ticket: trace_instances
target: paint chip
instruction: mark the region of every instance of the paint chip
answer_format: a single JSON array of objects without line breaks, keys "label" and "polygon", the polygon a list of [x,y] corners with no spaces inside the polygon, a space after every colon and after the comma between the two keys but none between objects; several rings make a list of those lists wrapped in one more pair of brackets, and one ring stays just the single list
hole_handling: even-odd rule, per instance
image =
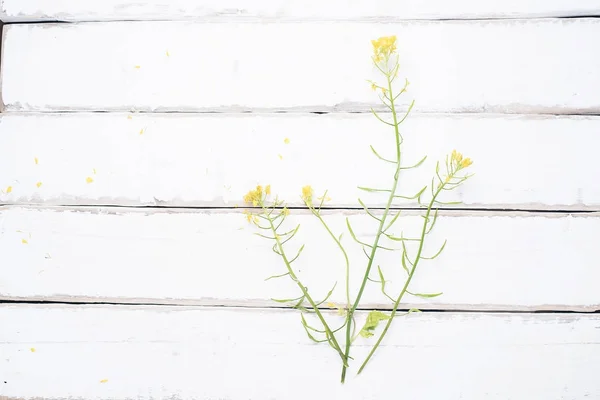
[{"label": "paint chip", "polygon": [[21,242],[23,244],[28,244],[28,241],[26,239],[22,239]]},{"label": "paint chip", "polygon": [[94,182],[93,178],[88,176],[86,179],[86,182],[89,184],[93,182]]},{"label": "paint chip", "polygon": [[37,166],[39,163],[39,161],[37,157],[36,158],[35,156],[34,161]]},{"label": "paint chip", "polygon": [[36,352],[36,349],[32,347],[31,349],[30,347],[30,351],[33,353]]},{"label": "paint chip", "polygon": [[289,144],[290,143],[290,139],[289,138],[285,138],[284,141],[285,144]]},{"label": "paint chip", "polygon": [[42,186],[42,182],[37,182],[36,184],[37,188],[40,188]]},{"label": "paint chip", "polygon": [[100,380],[100,382],[101,384],[109,382],[108,381],[108,379],[104,379]]}]

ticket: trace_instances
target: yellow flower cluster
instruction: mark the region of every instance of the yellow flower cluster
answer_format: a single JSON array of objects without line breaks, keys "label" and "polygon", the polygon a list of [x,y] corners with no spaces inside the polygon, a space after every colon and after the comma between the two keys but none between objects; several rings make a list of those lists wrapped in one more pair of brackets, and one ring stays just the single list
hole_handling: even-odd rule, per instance
[{"label": "yellow flower cluster", "polygon": [[458,170],[459,169],[465,168],[471,165],[473,161],[469,158],[463,158],[463,155],[455,150],[454,149],[451,155],[451,162],[454,166],[455,164]]},{"label": "yellow flower cluster", "polygon": [[302,187],[302,199],[309,205],[312,203],[313,191],[312,187],[309,185]]},{"label": "yellow flower cluster", "polygon": [[396,36],[389,36],[385,37],[381,37],[376,40],[372,40],[373,49],[374,53],[373,58],[375,62],[387,61],[392,53],[396,52]]},{"label": "yellow flower cluster", "polygon": [[265,197],[271,193],[271,188],[269,184],[264,190],[262,186],[258,185],[255,190],[250,190],[243,198],[245,203],[250,203],[254,206],[261,205]]}]

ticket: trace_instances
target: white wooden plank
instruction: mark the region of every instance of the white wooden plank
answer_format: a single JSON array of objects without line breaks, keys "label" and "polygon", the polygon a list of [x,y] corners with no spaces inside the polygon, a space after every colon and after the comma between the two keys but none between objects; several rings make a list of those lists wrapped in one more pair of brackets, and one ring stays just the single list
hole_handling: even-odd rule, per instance
[{"label": "white wooden plank", "polygon": [[[84,114],[6,115],[0,117],[0,149],[5,149],[0,161],[0,202],[12,204],[76,204],[190,206],[241,206],[244,193],[256,185],[269,183],[280,196],[294,206],[302,206],[299,195],[301,186],[311,184],[318,191],[328,190],[331,207],[359,207],[358,196],[371,206],[385,206],[386,195],[366,193],[356,186],[389,187],[394,169],[371,154],[370,145],[392,159],[390,129],[368,114],[322,115],[303,114],[269,115]],[[424,154],[430,157],[418,170],[406,171],[401,174],[401,194],[415,193],[430,181],[435,171],[435,163],[456,148],[473,159],[475,176],[455,193],[445,193],[447,201],[462,200],[462,207],[496,208],[597,210],[600,203],[600,188],[596,179],[600,174],[600,164],[593,163],[599,143],[600,117],[546,117],[487,115],[432,115],[414,114],[403,125],[406,165],[415,164]],[[416,202],[399,200],[396,205],[417,206]],[[87,184],[86,177],[92,177],[93,183]]]},{"label": "white wooden plank", "polygon": [[596,38],[600,36],[600,19],[550,19],[552,20],[411,22],[386,24],[370,23],[229,23],[163,22],[20,25],[5,26],[2,93],[7,111],[112,110],[199,111],[220,110],[337,110],[366,111],[379,100],[365,80],[379,77],[370,61],[371,39],[388,34],[398,35],[402,72],[412,82],[404,103],[416,98],[416,112],[506,112],[529,113],[600,113],[600,63]]},{"label": "white wooden plank", "polygon": [[389,398],[392,392],[403,398],[530,400],[599,398],[600,388],[597,372],[600,367],[599,315],[546,315],[433,313],[413,314],[396,320],[378,353],[360,376],[354,374],[370,347],[372,339],[358,339],[353,348],[354,361],[346,385],[339,385],[340,362],[329,346],[311,343],[303,331],[297,311],[270,310],[125,307],[7,306],[0,309],[2,355],[0,359],[0,387],[5,398],[84,399],[162,399],[175,398],[198,399],[376,399]]},{"label": "white wooden plank", "polygon": [[406,0],[401,3],[390,1],[371,2],[364,0],[332,0],[325,2],[313,0],[256,0],[250,3],[240,0],[205,0],[201,2],[190,0],[146,0],[142,2],[130,0],[81,0],[74,2],[67,0],[3,0],[0,17],[4,21],[46,21],[50,20],[75,21],[140,20],[181,20],[201,18],[206,19],[224,17],[288,20],[305,19],[347,20],[362,19],[367,20],[380,19],[384,21],[399,19],[501,18],[590,16],[600,14],[600,2],[596,0],[579,0],[575,3],[564,0],[517,0],[495,1],[457,0],[450,2],[439,0],[428,1]]},{"label": "white wooden plank", "polygon": [[[204,212],[159,211],[118,209],[44,209],[9,207],[0,212],[0,253],[5,261],[0,266],[0,295],[2,299],[133,302],[212,305],[277,306],[270,298],[296,298],[298,289],[289,278],[264,281],[269,276],[286,272],[278,256],[271,252],[271,242],[252,234],[256,231],[239,212],[212,211]],[[411,285],[412,291],[419,293],[445,292],[443,296],[431,299],[405,298],[406,305],[432,309],[558,309],[587,311],[600,309],[600,294],[596,289],[600,274],[595,261],[600,227],[599,215],[506,214],[442,212],[424,248],[424,255],[433,255],[446,238],[449,242],[441,257],[423,263]],[[303,243],[307,246],[294,265],[300,277],[316,298],[324,297],[337,280],[338,284],[331,299],[339,303],[345,300],[344,286],[345,264],[337,247],[314,217],[294,210],[286,222],[290,230],[299,222],[302,227],[287,249],[294,253]],[[344,218],[348,216],[357,235],[365,241],[371,242],[377,221],[355,213],[330,212],[326,218],[336,235],[345,232],[343,241],[351,258],[351,290],[355,294],[367,262],[362,250],[349,236]],[[401,252],[380,252],[375,262],[384,272],[390,294],[398,292],[404,283],[405,275],[400,263]],[[388,233],[414,238],[423,221],[420,216],[407,214]],[[363,301],[369,306],[389,307],[389,301],[380,293],[379,284],[368,285]],[[398,248],[398,244],[385,239],[380,245]],[[409,253],[414,256],[415,248],[409,242]]]}]

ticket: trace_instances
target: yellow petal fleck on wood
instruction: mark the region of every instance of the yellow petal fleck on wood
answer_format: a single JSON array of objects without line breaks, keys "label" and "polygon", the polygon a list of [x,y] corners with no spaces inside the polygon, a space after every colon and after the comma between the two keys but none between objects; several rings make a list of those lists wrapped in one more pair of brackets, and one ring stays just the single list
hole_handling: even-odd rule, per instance
[{"label": "yellow petal fleck on wood", "polygon": [[284,141],[285,144],[289,144],[290,143],[290,139],[289,138],[285,138]]},{"label": "yellow petal fleck on wood", "polygon": [[31,349],[30,347],[30,351],[33,353],[36,352],[36,349],[32,347]]},{"label": "yellow petal fleck on wood", "polygon": [[6,191],[5,191],[7,194],[12,192],[12,186],[8,186],[6,189]]},{"label": "yellow petal fleck on wood", "polygon": [[22,244],[28,244],[28,241],[25,239],[23,239],[21,240]]},{"label": "yellow petal fleck on wood", "polygon": [[36,184],[37,188],[40,188],[42,186],[42,182],[37,182]]},{"label": "yellow petal fleck on wood", "polygon": [[108,379],[103,379],[99,381],[101,382],[99,383],[103,383],[101,384],[106,383],[108,382]]},{"label": "yellow petal fleck on wood", "polygon": [[86,180],[87,183],[89,184],[93,182],[94,181],[92,177],[87,177]]},{"label": "yellow petal fleck on wood", "polygon": [[37,157],[35,157],[34,160],[36,165],[39,164],[39,161]]}]

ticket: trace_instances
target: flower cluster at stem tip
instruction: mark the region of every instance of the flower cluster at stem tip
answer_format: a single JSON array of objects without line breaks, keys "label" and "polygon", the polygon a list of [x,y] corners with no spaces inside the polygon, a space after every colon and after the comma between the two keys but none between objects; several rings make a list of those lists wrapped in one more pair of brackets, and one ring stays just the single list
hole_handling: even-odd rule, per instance
[{"label": "flower cluster at stem tip", "polygon": [[311,204],[312,202],[313,192],[314,194],[312,187],[309,185],[302,187],[302,198],[307,204]]},{"label": "flower cluster at stem tip", "polygon": [[457,170],[465,168],[471,165],[473,161],[469,158],[463,158],[463,155],[455,150],[454,149],[451,155],[451,159],[452,165],[456,166]]},{"label": "flower cluster at stem tip", "polygon": [[385,37],[381,37],[375,40],[371,41],[373,48],[374,53],[373,58],[375,62],[387,61],[392,53],[396,52],[396,36],[389,36]]}]

